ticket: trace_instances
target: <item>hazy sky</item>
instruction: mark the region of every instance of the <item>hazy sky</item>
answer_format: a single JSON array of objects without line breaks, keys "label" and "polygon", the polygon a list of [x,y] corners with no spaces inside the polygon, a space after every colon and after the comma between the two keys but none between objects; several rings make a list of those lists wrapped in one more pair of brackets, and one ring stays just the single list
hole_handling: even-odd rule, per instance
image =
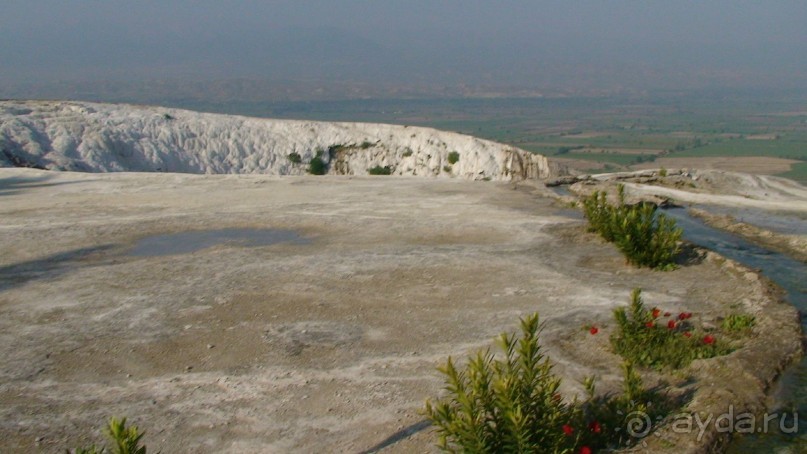
[{"label": "hazy sky", "polygon": [[151,0],[3,0],[0,9],[0,78],[3,82],[66,80],[70,81],[190,78],[198,80],[235,78],[294,79],[396,83],[482,84],[542,87],[593,83],[653,86],[654,80],[686,85],[688,80],[712,83],[807,85],[807,1],[679,0],[526,1],[510,0],[329,0],[323,1]]}]

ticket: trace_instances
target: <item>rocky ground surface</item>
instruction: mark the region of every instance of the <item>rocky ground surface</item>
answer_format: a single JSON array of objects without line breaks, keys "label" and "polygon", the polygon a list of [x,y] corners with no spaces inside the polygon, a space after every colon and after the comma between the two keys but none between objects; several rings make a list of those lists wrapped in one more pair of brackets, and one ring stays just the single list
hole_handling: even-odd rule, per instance
[{"label": "rocky ground surface", "polygon": [[[727,400],[760,401],[773,373],[793,356],[800,337],[793,309],[773,298],[756,275],[714,256],[694,255],[677,270],[665,273],[629,267],[614,247],[586,232],[579,214],[568,211],[545,189],[523,184],[389,177],[275,177],[259,175],[100,174],[56,173],[26,169],[0,169],[0,401],[0,452],[54,452],[104,439],[99,430],[109,416],[125,416],[145,430],[150,452],[360,452],[385,446],[392,453],[433,451],[434,435],[421,425],[423,400],[440,394],[442,381],[435,368],[450,355],[460,357],[489,344],[497,333],[516,330],[518,317],[538,310],[546,324],[542,340],[564,381],[563,394],[569,398],[582,390],[579,380],[596,373],[604,391],[620,386],[619,360],[608,349],[612,309],[627,304],[631,288],[642,287],[646,302],[673,311],[692,311],[697,323],[714,324],[729,311],[746,310],[761,317],[748,349],[716,361],[697,363],[670,386],[703,390],[689,408],[705,408]],[[155,235],[226,228],[279,229],[296,231],[303,240],[251,247],[230,241],[182,254],[147,256],[130,254],[139,240]],[[697,451],[694,435],[678,445]],[[583,328],[593,322],[601,332],[592,336]],[[398,436],[409,427],[414,435]]]}]

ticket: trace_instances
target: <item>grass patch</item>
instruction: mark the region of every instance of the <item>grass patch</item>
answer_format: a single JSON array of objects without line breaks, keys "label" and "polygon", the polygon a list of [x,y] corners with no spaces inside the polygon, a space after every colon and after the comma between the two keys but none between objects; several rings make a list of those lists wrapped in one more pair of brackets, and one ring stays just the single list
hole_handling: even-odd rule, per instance
[{"label": "grass patch", "polygon": [[671,156],[678,157],[696,157],[731,156],[737,157],[742,156],[760,156],[799,159],[803,159],[807,158],[807,152],[803,141],[792,141],[783,139],[777,140],[763,140],[736,139],[707,144],[701,147],[693,148],[672,153]]},{"label": "grass patch", "polygon": [[791,169],[789,171],[782,173],[776,175],[779,176],[791,179],[800,183],[807,186],[807,162],[800,162],[791,165]]},{"label": "grass patch", "polygon": [[743,332],[749,330],[754,326],[756,321],[754,316],[746,314],[731,314],[722,321],[721,326],[724,331],[729,332]]}]

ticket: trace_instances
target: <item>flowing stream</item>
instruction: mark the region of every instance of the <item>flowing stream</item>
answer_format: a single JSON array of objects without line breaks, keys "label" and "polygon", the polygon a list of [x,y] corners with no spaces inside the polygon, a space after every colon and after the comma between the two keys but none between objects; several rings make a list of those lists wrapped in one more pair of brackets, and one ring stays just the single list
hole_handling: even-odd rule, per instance
[{"label": "flowing stream", "polygon": [[[807,312],[807,265],[782,254],[765,249],[730,233],[707,226],[701,221],[690,216],[684,208],[664,209],[664,214],[674,218],[679,226],[683,228],[683,235],[686,240],[714,251],[726,257],[758,270],[786,291],[786,299],[801,312]],[[807,386],[807,356],[800,361],[788,368],[778,382],[777,388],[771,396],[772,402],[768,412],[791,415],[783,424],[787,432],[792,428],[798,427],[794,433],[785,433],[779,430],[781,419],[777,418],[775,422],[770,424],[767,432],[736,436],[726,452],[733,453],[764,452],[803,452],[807,446]],[[799,421],[794,421],[791,417],[797,417]],[[807,327],[802,320],[803,329]]]},{"label": "flowing stream", "polygon": [[[757,270],[786,291],[786,300],[802,313],[807,313],[807,265],[788,256],[759,246],[731,233],[708,226],[700,220],[689,215],[685,208],[671,208],[659,211],[675,220],[678,226],[683,227],[683,236],[687,241],[709,249],[746,266]],[[807,355],[784,372],[770,396],[769,413],[787,414],[786,419],[778,418],[768,426],[768,431],[751,434],[735,435],[727,450],[730,454],[774,452],[780,453],[807,452]],[[732,210],[727,208],[701,206],[701,208],[741,217],[764,228],[784,233],[807,234],[807,223],[793,216]],[[565,186],[552,188],[558,195],[573,195]],[[802,329],[807,333],[807,316],[802,321]],[[785,431],[778,430],[782,420]]]}]

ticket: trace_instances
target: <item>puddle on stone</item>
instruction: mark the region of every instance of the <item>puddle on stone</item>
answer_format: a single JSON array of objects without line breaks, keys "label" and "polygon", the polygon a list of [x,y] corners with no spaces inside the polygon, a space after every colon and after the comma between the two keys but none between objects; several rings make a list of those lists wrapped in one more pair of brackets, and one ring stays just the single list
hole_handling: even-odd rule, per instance
[{"label": "puddle on stone", "polygon": [[306,244],[310,241],[300,236],[297,232],[291,230],[231,228],[229,229],[190,231],[152,236],[140,239],[128,253],[128,255],[141,257],[186,254],[222,244],[244,247],[255,247],[266,246],[281,243]]}]

